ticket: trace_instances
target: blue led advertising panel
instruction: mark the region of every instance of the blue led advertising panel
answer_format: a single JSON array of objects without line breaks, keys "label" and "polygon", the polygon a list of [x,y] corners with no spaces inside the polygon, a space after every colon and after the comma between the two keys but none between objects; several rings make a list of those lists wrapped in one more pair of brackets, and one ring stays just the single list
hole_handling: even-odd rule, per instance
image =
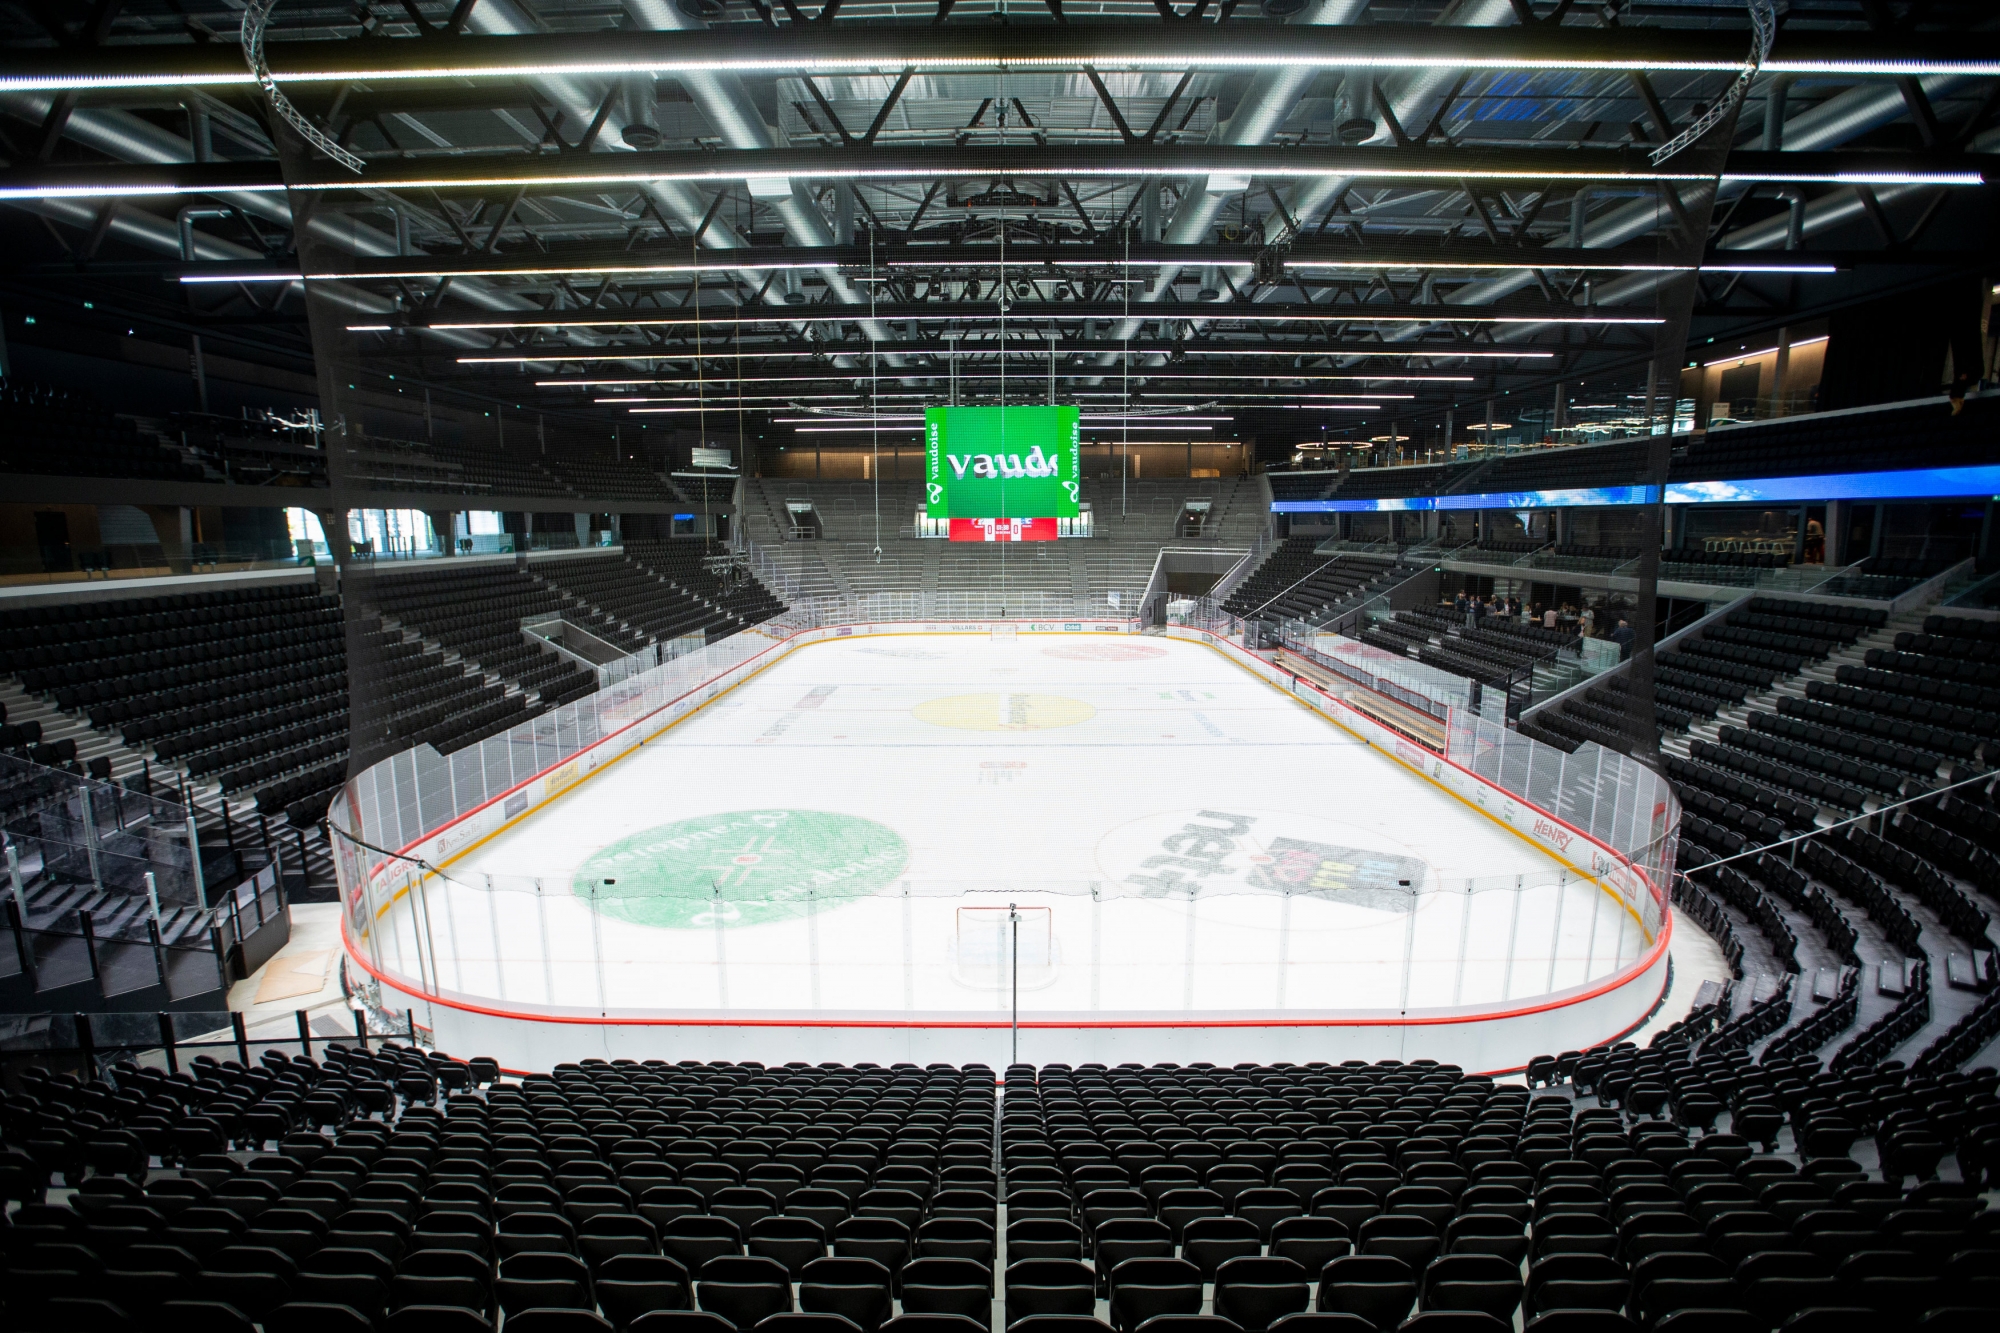
[{"label": "blue led advertising panel", "polygon": [[[1675,483],[1665,487],[1665,501],[1670,504],[1795,503],[1843,499],[1941,498],[2000,495],[2000,466],[1965,467]],[[1344,513],[1633,505],[1655,502],[1661,495],[1658,487],[1628,486],[1373,499],[1321,499],[1274,501],[1273,513]]]}]

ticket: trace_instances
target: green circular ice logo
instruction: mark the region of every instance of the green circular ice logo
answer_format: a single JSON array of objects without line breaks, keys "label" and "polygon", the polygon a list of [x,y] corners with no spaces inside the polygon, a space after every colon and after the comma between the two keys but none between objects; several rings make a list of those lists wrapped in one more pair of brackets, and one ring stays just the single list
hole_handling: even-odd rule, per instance
[{"label": "green circular ice logo", "polygon": [[803,917],[810,908],[825,910],[871,895],[901,875],[908,861],[908,847],[893,829],[869,819],[818,811],[774,809],[724,812],[664,824],[608,845],[589,858],[574,876],[572,890],[602,913],[640,925],[674,928],[757,925]]}]

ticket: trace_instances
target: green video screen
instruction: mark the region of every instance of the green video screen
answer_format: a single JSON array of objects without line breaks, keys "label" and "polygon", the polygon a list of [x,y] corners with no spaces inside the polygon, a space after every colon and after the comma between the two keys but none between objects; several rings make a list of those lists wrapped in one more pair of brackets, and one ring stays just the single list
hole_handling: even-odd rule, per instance
[{"label": "green video screen", "polygon": [[1001,407],[934,407],[926,409],[925,513],[930,518],[1074,518],[1079,514],[1080,414],[1077,405]]}]

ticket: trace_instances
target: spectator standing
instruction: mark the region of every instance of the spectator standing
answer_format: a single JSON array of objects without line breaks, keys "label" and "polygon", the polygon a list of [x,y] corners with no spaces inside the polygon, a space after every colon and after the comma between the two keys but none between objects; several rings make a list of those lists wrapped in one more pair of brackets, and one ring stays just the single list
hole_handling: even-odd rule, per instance
[{"label": "spectator standing", "polygon": [[1636,633],[1625,619],[1621,618],[1609,638],[1620,646],[1620,661],[1629,659],[1636,640]]},{"label": "spectator standing", "polygon": [[1542,616],[1542,624],[1545,629],[1553,630],[1557,628],[1558,614],[1556,609],[1552,603],[1544,612]]}]

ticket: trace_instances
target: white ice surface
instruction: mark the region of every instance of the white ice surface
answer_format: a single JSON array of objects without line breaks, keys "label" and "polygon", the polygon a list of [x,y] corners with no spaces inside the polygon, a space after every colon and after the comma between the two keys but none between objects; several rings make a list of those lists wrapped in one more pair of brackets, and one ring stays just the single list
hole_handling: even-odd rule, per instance
[{"label": "white ice surface", "polygon": [[[400,902],[377,941],[383,965],[416,977],[415,930],[436,940],[437,986],[502,1007],[616,1014],[881,1015],[1005,1013],[1009,1003],[1006,905],[1024,910],[1019,1000],[1024,1014],[1161,1017],[1483,1008],[1574,987],[1629,965],[1644,948],[1638,925],[1610,896],[1548,856],[1203,646],[1153,637],[1024,634],[1011,643],[964,635],[900,635],[838,640],[800,650],[447,867],[450,878]],[[874,895],[760,924],[641,925],[589,907],[581,868],[606,846],[671,822],[738,812],[789,811],[857,817],[889,827],[908,853]],[[1413,857],[1423,868],[1415,915],[1252,888],[1257,859],[1278,838]],[[1146,860],[1189,844],[1162,845],[1191,824],[1243,835],[1194,845],[1217,863],[1192,902],[1183,890],[1145,897]],[[688,854],[702,874],[730,884],[770,869],[769,840],[751,837]]]}]

